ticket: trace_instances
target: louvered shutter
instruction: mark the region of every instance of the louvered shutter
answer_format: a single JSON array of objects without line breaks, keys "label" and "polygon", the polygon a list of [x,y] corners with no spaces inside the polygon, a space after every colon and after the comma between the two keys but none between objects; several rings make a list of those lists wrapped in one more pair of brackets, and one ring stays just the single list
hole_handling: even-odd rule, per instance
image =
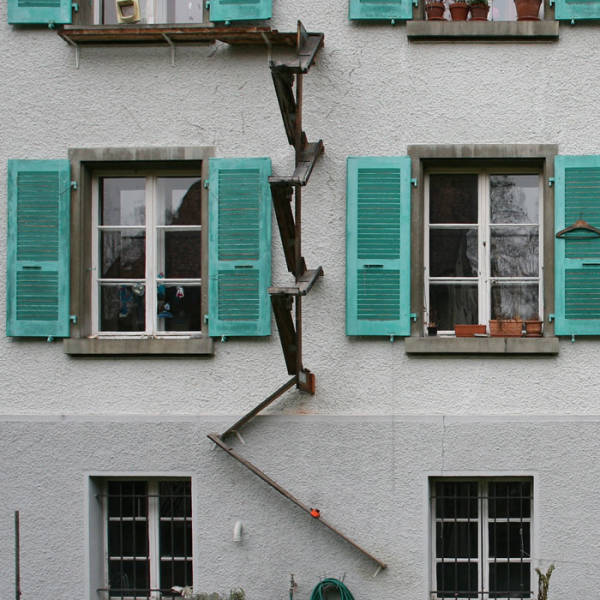
[{"label": "louvered shutter", "polygon": [[555,0],[555,20],[596,20],[600,19],[600,0]]},{"label": "louvered shutter", "polygon": [[412,19],[412,4],[411,0],[350,0],[349,15],[349,19],[354,20],[389,20],[393,19],[404,20],[408,20]]},{"label": "louvered shutter", "polygon": [[270,19],[272,15],[272,0],[211,0],[210,5],[210,20],[216,22],[242,21],[249,20],[263,20]]},{"label": "louvered shutter", "polygon": [[271,305],[267,290],[271,283],[271,199],[268,177],[271,172],[271,163],[269,158],[249,159],[209,159],[209,336],[252,336],[271,335]]},{"label": "louvered shutter", "polygon": [[410,157],[349,157],[347,164],[347,278],[346,325],[347,335],[410,335]]},{"label": "louvered shutter", "polygon": [[7,252],[7,336],[51,337],[69,337],[69,329],[70,193],[70,168],[68,160],[8,160],[8,229]]},{"label": "louvered shutter", "polygon": [[73,0],[8,0],[8,23],[15,24],[67,24],[72,22],[72,8]]},{"label": "louvered shutter", "polygon": [[[555,238],[555,334],[560,335],[600,335],[600,237],[591,237],[589,232],[580,231],[566,234],[567,238]],[[555,233],[582,219],[595,227],[600,228],[600,156],[557,156],[555,160]]]}]

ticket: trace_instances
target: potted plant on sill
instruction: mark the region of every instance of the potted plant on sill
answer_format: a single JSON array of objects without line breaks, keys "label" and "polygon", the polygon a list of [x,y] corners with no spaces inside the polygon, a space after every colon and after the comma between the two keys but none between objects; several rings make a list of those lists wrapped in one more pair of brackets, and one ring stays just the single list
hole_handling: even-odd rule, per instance
[{"label": "potted plant on sill", "polygon": [[514,318],[503,318],[493,319],[489,321],[490,331],[490,335],[493,337],[521,337],[523,329],[523,320],[517,316]]},{"label": "potted plant on sill", "polygon": [[425,11],[427,16],[427,20],[440,21],[445,20],[444,15],[445,10],[445,6],[444,2],[436,0],[425,0]]},{"label": "potted plant on sill", "polygon": [[469,4],[464,0],[457,0],[451,4],[450,4],[449,8],[453,21],[466,21],[468,16],[469,10]]},{"label": "potted plant on sill", "polygon": [[489,10],[489,5],[488,0],[467,0],[470,7],[471,17],[471,21],[487,21],[487,18]]},{"label": "potted plant on sill", "polygon": [[541,0],[514,0],[517,13],[517,21],[540,21],[539,12],[541,4]]},{"label": "potted plant on sill", "polygon": [[477,334],[486,334],[486,326],[478,324],[455,324],[454,328],[456,337],[473,337]]},{"label": "potted plant on sill", "polygon": [[534,318],[525,320],[525,337],[542,337],[543,322],[540,320],[538,315],[535,315]]}]

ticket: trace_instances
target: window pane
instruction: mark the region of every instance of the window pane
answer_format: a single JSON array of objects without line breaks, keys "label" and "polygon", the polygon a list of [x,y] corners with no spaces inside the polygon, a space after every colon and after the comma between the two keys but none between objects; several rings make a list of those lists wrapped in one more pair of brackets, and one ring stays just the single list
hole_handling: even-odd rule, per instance
[{"label": "window pane", "polygon": [[166,278],[174,279],[181,278],[201,278],[201,231],[159,231],[157,234],[159,242],[159,253],[161,248],[163,249],[163,256],[158,256],[159,264],[164,264],[164,270],[160,269]]},{"label": "window pane", "polygon": [[111,589],[111,596],[116,597],[121,596],[121,591],[130,593],[123,593],[123,596],[131,596],[133,595],[146,596],[149,588],[149,561],[113,560],[109,560],[109,586]]},{"label": "window pane", "polygon": [[478,314],[478,288],[476,284],[444,284],[432,283],[429,287],[430,314],[436,315],[439,330],[453,330],[455,324],[477,324],[479,319]]},{"label": "window pane", "polygon": [[454,597],[458,596],[462,597],[475,598],[479,595],[477,594],[478,582],[478,571],[477,562],[445,562],[436,564],[437,586],[437,593],[438,597]]},{"label": "window pane", "polygon": [[202,310],[201,303],[201,286],[168,285],[157,283],[157,312],[160,331],[200,331]]},{"label": "window pane", "polygon": [[517,562],[513,563],[491,563],[489,566],[490,598],[522,598],[530,596],[530,564],[526,562]]},{"label": "window pane", "polygon": [[478,546],[477,542],[478,532],[478,521],[472,522],[450,522],[436,523],[436,558],[478,558]]},{"label": "window pane", "polygon": [[100,331],[145,331],[145,286],[141,284],[130,284],[128,285],[100,285]]},{"label": "window pane", "polygon": [[[201,225],[201,200],[202,182],[199,175],[198,177],[179,177],[157,178],[157,200],[158,204],[157,225]],[[187,2],[181,4],[187,6]]]},{"label": "window pane", "polygon": [[508,319],[514,317],[524,319],[529,319],[538,318],[539,308],[539,284],[523,283],[524,284],[515,283],[494,283],[491,289],[491,298],[492,304],[491,309],[492,319]]},{"label": "window pane", "polygon": [[190,586],[193,584],[192,569],[192,561],[161,561],[160,566],[160,588],[170,592],[171,586]]},{"label": "window pane", "polygon": [[529,558],[530,554],[530,522],[492,522],[489,523],[489,558]]},{"label": "window pane", "polygon": [[108,553],[110,557],[124,556],[142,558],[148,557],[147,522],[145,521],[110,521],[108,527]]},{"label": "window pane", "polygon": [[491,274],[495,277],[537,277],[539,272],[539,235],[537,227],[492,227],[491,232]]},{"label": "window pane", "polygon": [[160,499],[160,517],[191,517],[191,481],[164,481],[160,483],[159,491]]},{"label": "window pane", "polygon": [[160,553],[161,557],[191,557],[192,551],[192,529],[190,521],[162,521],[160,524]]},{"label": "window pane", "polygon": [[490,482],[488,490],[489,498],[488,502],[489,506],[489,518],[529,518],[531,515],[531,507],[532,485],[530,481],[497,481]]},{"label": "window pane", "polygon": [[430,191],[430,223],[467,223],[476,224],[478,220],[478,176],[474,174],[432,174],[429,179]]},{"label": "window pane", "polygon": [[100,184],[100,225],[114,226],[119,225],[125,225],[129,226],[145,224],[145,178],[102,178]]},{"label": "window pane", "polygon": [[107,489],[108,493],[108,507],[109,517],[147,517],[147,483],[143,481],[109,481]]},{"label": "window pane", "polygon": [[450,519],[457,518],[467,518],[476,519],[478,515],[478,507],[477,503],[478,497],[478,483],[473,481],[461,481],[459,482],[447,481],[436,482],[435,493],[436,518]]},{"label": "window pane", "polygon": [[202,22],[203,16],[203,4],[201,0],[159,0],[159,3],[165,7],[161,9],[167,12],[162,22],[173,23],[198,23]]},{"label": "window pane", "polygon": [[446,277],[455,276],[470,277],[477,276],[478,260],[477,237],[477,228],[464,229],[440,230],[430,229],[430,277]]},{"label": "window pane", "polygon": [[145,278],[145,230],[128,230],[126,231],[104,231],[100,232],[101,242],[101,278]]},{"label": "window pane", "polygon": [[539,175],[490,175],[490,215],[492,223],[519,224],[537,224],[539,219]]}]

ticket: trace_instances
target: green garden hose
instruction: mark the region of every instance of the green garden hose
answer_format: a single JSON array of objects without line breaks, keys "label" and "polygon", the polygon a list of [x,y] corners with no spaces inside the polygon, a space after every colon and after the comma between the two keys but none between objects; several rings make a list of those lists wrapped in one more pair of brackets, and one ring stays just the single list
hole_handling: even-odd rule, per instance
[{"label": "green garden hose", "polygon": [[343,582],[333,578],[327,578],[318,583],[312,592],[310,600],[326,600],[327,596],[323,594],[330,590],[336,590],[339,594],[340,600],[355,600],[352,594],[348,589]]}]

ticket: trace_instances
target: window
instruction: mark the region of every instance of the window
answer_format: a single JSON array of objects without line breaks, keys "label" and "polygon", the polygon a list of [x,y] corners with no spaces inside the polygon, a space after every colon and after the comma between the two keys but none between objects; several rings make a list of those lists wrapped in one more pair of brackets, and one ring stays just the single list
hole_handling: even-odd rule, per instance
[{"label": "window", "polygon": [[96,174],[93,180],[92,285],[92,335],[192,335],[201,333],[203,311],[207,310],[202,301],[203,270],[202,265],[202,220],[203,186],[201,172],[176,175],[161,175],[151,174],[135,176]]},{"label": "window", "polygon": [[425,267],[425,323],[436,322],[440,331],[453,332],[455,324],[487,324],[490,319],[541,319],[543,311],[542,297],[541,230],[541,173],[507,165],[475,171],[440,171],[435,169],[427,174],[425,184],[425,234],[424,239]]},{"label": "window", "polygon": [[[139,0],[139,24],[177,23],[181,24],[192,23],[202,23],[204,19],[204,9],[202,0]],[[115,24],[119,23],[117,8],[115,0],[96,0],[94,23]],[[124,6],[123,11],[126,16],[128,7]]]},{"label": "window", "polygon": [[431,481],[432,547],[432,579],[431,598],[532,598],[532,578],[531,555],[533,494],[533,483],[531,478],[502,479],[498,478],[482,479],[453,478]]},{"label": "window", "polygon": [[192,541],[192,514],[191,481],[170,479],[158,480],[120,479],[103,480],[100,487],[103,513],[105,549],[105,590],[108,598],[153,599],[172,597],[171,586],[191,586],[193,582]]}]

